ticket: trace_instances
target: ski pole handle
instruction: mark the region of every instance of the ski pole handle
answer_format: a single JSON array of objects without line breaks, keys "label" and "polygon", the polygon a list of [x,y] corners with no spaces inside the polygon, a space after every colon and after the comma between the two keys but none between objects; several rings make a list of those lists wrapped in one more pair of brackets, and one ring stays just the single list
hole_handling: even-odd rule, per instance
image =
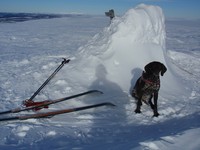
[{"label": "ski pole handle", "polygon": [[69,63],[70,59],[62,58],[63,60],[61,64],[64,64]]}]

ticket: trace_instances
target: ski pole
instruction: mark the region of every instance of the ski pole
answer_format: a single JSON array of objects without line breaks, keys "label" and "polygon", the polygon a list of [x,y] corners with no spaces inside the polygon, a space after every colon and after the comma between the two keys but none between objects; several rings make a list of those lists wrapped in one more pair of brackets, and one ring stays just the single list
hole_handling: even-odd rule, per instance
[{"label": "ski pole", "polygon": [[31,97],[29,100],[32,101],[38,94],[48,83],[57,73],[64,65],[70,61],[70,59],[67,59],[67,61],[64,57],[63,59],[64,59],[60,65],[58,67],[49,77],[40,87]]}]

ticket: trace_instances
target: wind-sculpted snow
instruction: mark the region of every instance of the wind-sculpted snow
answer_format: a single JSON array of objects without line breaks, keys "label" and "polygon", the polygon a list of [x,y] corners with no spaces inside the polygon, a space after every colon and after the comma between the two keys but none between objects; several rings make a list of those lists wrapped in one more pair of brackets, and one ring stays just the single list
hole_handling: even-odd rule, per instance
[{"label": "wind-sculpted snow", "polygon": [[[31,21],[11,23],[4,23],[0,24],[0,88],[1,103],[0,108],[2,111],[21,106],[22,101],[31,97],[31,96],[60,64],[63,56],[72,60],[63,67],[47,86],[36,96],[35,101],[60,98],[87,91],[92,89],[101,90],[105,94],[92,94],[50,106],[48,110],[42,110],[39,112],[57,110],[94,104],[104,102],[113,102],[117,107],[105,107],[67,114],[60,115],[42,119],[33,119],[22,121],[0,122],[0,149],[4,150],[19,149],[41,150],[46,149],[52,150],[56,149],[107,150],[119,150],[123,149],[128,150],[132,149],[137,150],[145,149],[154,150],[160,149],[164,150],[171,149],[187,149],[198,150],[200,146],[199,143],[200,119],[199,110],[200,104],[199,100],[200,96],[199,77],[199,58],[200,54],[198,42],[199,38],[198,34],[200,30],[198,26],[184,26],[184,24],[176,22],[168,22],[168,28],[166,28],[164,15],[160,7],[141,4],[132,9],[128,10],[123,16],[114,18],[110,24],[109,18],[102,16],[79,16],[49,19],[31,20]],[[166,73],[161,79],[161,89],[159,93],[158,104],[158,109],[160,116],[156,118],[152,118],[152,111],[148,106],[143,105],[141,114],[134,114],[135,105],[135,101],[129,94],[131,88],[137,79],[141,74],[144,66],[151,61],[160,61],[166,65],[168,69]],[[185,50],[181,43],[187,44],[186,39],[188,31],[192,31],[189,35],[190,43]],[[24,112],[18,115],[37,113],[38,112]],[[8,116],[13,116],[18,114],[13,114]],[[183,49],[182,51],[176,47]]]},{"label": "wind-sculpted snow", "polygon": [[[129,92],[130,87],[141,74],[143,69],[146,64],[152,61],[159,61],[163,63],[167,66],[168,70],[164,77],[161,78],[163,85],[161,89],[163,91],[166,93],[175,93],[184,91],[183,85],[174,77],[175,74],[173,70],[172,65],[169,60],[166,52],[165,43],[166,36],[165,25],[165,21],[163,13],[160,7],[149,6],[142,4],[135,8],[130,10],[126,12],[124,16],[115,18],[112,22],[110,26],[104,29],[103,33],[97,35],[85,46],[80,48],[80,54],[81,64],[85,64],[80,68],[86,68],[91,73],[99,65],[103,66],[106,73],[107,79],[116,83],[120,86],[123,91]],[[94,76],[90,74],[90,78]],[[91,71],[87,68],[93,69]]]}]

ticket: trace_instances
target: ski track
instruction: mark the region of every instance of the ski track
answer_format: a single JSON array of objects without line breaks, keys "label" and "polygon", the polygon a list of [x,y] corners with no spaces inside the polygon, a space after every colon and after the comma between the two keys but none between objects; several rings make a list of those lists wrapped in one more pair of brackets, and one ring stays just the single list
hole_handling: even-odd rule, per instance
[{"label": "ski track", "polygon": [[[184,25],[176,21],[170,21],[166,23],[167,35],[167,44],[168,54],[176,72],[186,88],[191,90],[191,94],[186,97],[185,95],[178,95],[159,96],[159,113],[162,115],[157,118],[152,118],[152,112],[149,107],[144,105],[142,108],[142,114],[134,114],[135,100],[129,96],[126,92],[122,93],[115,92],[103,95],[93,94],[89,95],[50,106],[49,110],[61,109],[108,101],[117,104],[116,108],[109,108],[105,107],[68,114],[59,115],[52,118],[44,119],[32,119],[24,121],[1,122],[0,149],[5,150],[16,149],[36,149],[40,150],[47,149],[70,149],[74,150],[89,149],[99,149],[119,150],[123,149],[132,150],[139,150],[146,149],[151,150],[184,149],[185,144],[183,140],[193,142],[191,139],[195,138],[194,143],[187,145],[186,149],[190,148],[195,150],[199,147],[200,119],[200,115],[199,111],[200,107],[200,90],[199,86],[200,80],[199,75],[200,71],[199,66],[200,51],[199,46],[199,26],[187,26],[187,20]],[[20,106],[22,101],[30,97],[37,89],[42,84],[61,62],[63,57],[71,58],[72,61],[64,67],[36,98],[36,100],[56,99],[80,93],[88,90],[88,85],[84,85],[95,78],[85,70],[79,74],[74,74],[73,71],[79,71],[77,67],[78,62],[76,53],[84,48],[83,45],[90,46],[90,42],[101,36],[104,27],[109,26],[109,20],[104,17],[90,16],[92,17],[72,18],[65,18],[30,21],[18,23],[10,23],[0,24],[0,45],[1,49],[0,60],[0,80],[1,110],[6,110]],[[81,78],[84,73],[90,78],[80,82],[75,79]],[[111,39],[105,39],[108,37],[102,37],[105,41]],[[26,111],[20,114],[27,114]],[[101,49],[105,48],[103,44]]]}]

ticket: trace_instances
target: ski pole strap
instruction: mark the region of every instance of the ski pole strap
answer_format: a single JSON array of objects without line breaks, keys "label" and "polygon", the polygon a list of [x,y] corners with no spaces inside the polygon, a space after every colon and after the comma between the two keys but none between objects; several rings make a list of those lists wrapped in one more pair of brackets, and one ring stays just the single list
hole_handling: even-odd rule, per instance
[{"label": "ski pole strap", "polygon": [[64,59],[60,65],[58,67],[50,76],[40,87],[31,97],[29,100],[33,100],[44,87],[44,85],[45,87],[48,83],[57,73],[64,65],[70,61],[70,59],[68,59],[62,58]]}]

